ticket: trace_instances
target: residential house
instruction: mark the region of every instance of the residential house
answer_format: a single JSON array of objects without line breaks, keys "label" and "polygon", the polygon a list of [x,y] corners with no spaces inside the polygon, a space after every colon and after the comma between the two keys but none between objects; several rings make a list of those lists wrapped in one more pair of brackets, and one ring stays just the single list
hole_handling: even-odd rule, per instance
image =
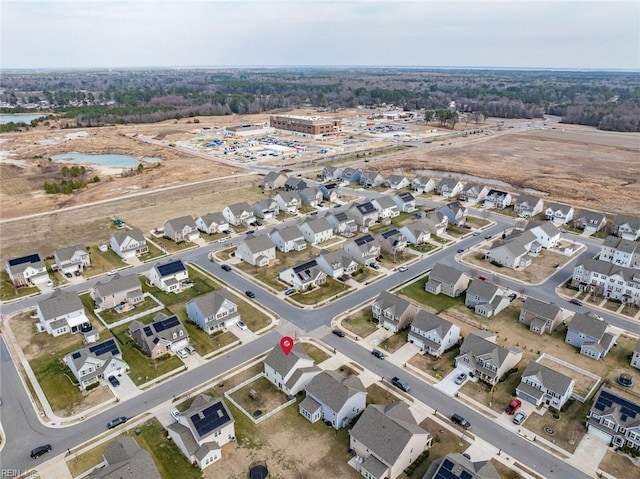
[{"label": "residential house", "polygon": [[467,183],[463,188],[458,198],[462,201],[466,201],[472,204],[482,203],[490,190],[485,186],[478,183]]},{"label": "residential house", "polygon": [[289,177],[286,181],[284,186],[286,191],[299,191],[307,187],[308,185],[306,181],[299,177]]},{"label": "residential house", "polygon": [[371,202],[374,206],[378,212],[379,219],[392,218],[399,216],[400,212],[395,202],[391,197],[387,196],[383,196],[376,198],[372,199]]},{"label": "residential house", "polygon": [[301,251],[305,249],[307,245],[303,234],[300,230],[297,225],[292,225],[281,229],[275,229],[270,232],[269,237],[278,250],[284,253],[291,251]]},{"label": "residential house", "polygon": [[255,217],[263,219],[268,219],[277,217],[280,213],[280,209],[279,205],[275,199],[271,198],[267,198],[254,203],[252,210]]},{"label": "residential house", "polygon": [[464,272],[440,263],[436,263],[429,274],[428,280],[425,286],[425,291],[435,295],[442,293],[453,298],[458,296],[466,290],[469,283],[470,277]]},{"label": "residential house", "polygon": [[91,325],[78,294],[70,292],[63,292],[57,289],[49,298],[39,301],[36,305],[36,314],[39,320],[40,328],[55,337],[71,332],[78,332],[91,329]]},{"label": "residential house", "polygon": [[35,253],[25,256],[11,259],[6,262],[5,268],[11,281],[15,287],[27,286],[31,286],[48,281],[50,279],[48,275],[46,265],[39,254]]},{"label": "residential house", "polygon": [[421,219],[427,227],[430,232],[434,235],[439,236],[445,233],[448,226],[449,221],[447,216],[442,213],[438,211],[432,211],[427,213],[425,217]]},{"label": "residential house", "polygon": [[613,234],[627,240],[634,241],[640,239],[640,217],[636,217],[625,215],[617,214],[613,222]]},{"label": "residential house", "polygon": [[531,361],[527,366],[522,375],[521,381],[516,388],[516,396],[538,407],[544,404],[553,408],[560,410],[571,396],[575,386],[575,380],[551,368],[534,361]]},{"label": "residential house", "polygon": [[342,177],[342,168],[334,166],[329,165],[324,167],[321,174],[323,181],[329,181],[340,180]]},{"label": "residential house", "polygon": [[375,261],[380,254],[380,244],[369,234],[357,238],[345,244],[343,248],[346,254],[357,262],[361,264],[367,265]]},{"label": "residential house", "polygon": [[585,210],[581,210],[576,215],[574,222],[574,226],[587,232],[592,234],[603,230],[607,222],[606,216],[602,213]]},{"label": "residential house", "polygon": [[552,334],[562,322],[564,318],[562,309],[553,303],[547,303],[529,296],[523,304],[519,317],[519,322],[529,326],[530,330],[536,334],[541,335],[545,333]]},{"label": "residential house", "polygon": [[154,286],[165,292],[179,293],[191,285],[188,275],[188,270],[180,259],[171,262],[154,266],[149,273],[149,280]]},{"label": "residential house", "polygon": [[164,236],[178,243],[185,242],[191,242],[199,238],[199,232],[195,222],[191,216],[186,216],[177,218],[167,221],[164,225]]},{"label": "residential house", "polygon": [[377,172],[369,170],[371,171],[365,171],[361,173],[360,182],[361,185],[366,188],[376,187],[384,184],[385,180],[384,176]]},{"label": "residential house", "polygon": [[296,215],[298,212],[298,210],[302,204],[302,200],[297,190],[290,191],[283,191],[278,193],[274,198],[278,205],[280,210],[285,212],[291,215]]},{"label": "residential house", "polygon": [[402,192],[395,194],[392,198],[401,212],[408,213],[414,212],[416,209],[416,202],[414,196],[409,192]]},{"label": "residential house", "polygon": [[252,209],[247,202],[241,202],[226,206],[223,210],[222,214],[229,224],[234,226],[247,225],[255,221],[255,217]]},{"label": "residential house", "polygon": [[615,343],[617,335],[609,331],[609,325],[604,321],[583,313],[576,313],[574,317],[567,327],[565,342],[579,348],[581,354],[596,360],[604,358],[608,353]]},{"label": "residential house", "polygon": [[636,450],[640,449],[640,405],[636,397],[624,394],[620,391],[616,391],[603,387],[594,400],[587,421],[588,433],[616,447],[625,446]]},{"label": "residential house", "polygon": [[270,262],[276,258],[276,252],[274,243],[265,235],[260,236],[255,236],[247,238],[244,242],[239,244],[236,250],[236,257],[249,264],[260,267],[268,266]]},{"label": "residential house", "polygon": [[146,354],[155,359],[167,354],[175,353],[189,344],[189,336],[187,330],[176,315],[168,316],[163,313],[158,313],[154,318],[152,323],[146,325],[136,320],[131,322],[128,330],[131,337],[142,350]]},{"label": "residential house", "polygon": [[464,225],[469,210],[458,201],[454,201],[442,206],[438,207],[436,211],[442,214],[447,217],[448,223],[453,225],[460,226]]},{"label": "residential house", "polygon": [[537,243],[539,243],[543,248],[550,249],[558,246],[561,235],[559,229],[551,222],[547,222],[540,224],[530,223],[526,226],[526,231],[530,231],[535,235]]},{"label": "residential house", "polygon": [[551,202],[546,205],[544,212],[546,220],[552,221],[555,225],[560,226],[567,224],[573,219],[574,214],[574,210],[573,206],[556,203]]},{"label": "residential house", "polygon": [[464,186],[461,182],[455,179],[451,178],[442,178],[437,186],[437,193],[444,198],[454,198],[458,196],[461,192]]},{"label": "residential house", "polygon": [[123,361],[121,352],[113,338],[106,341],[82,348],[68,354],[64,357],[64,361],[76,378],[82,390],[91,384],[104,381],[111,376],[118,376],[124,374],[129,369],[127,364]]},{"label": "residential house", "polygon": [[279,346],[273,348],[264,360],[264,374],[267,379],[286,394],[293,396],[307,387],[310,382],[316,375],[320,374],[322,370],[314,365],[313,359],[307,355],[300,343],[296,343],[288,354],[285,354]]},{"label": "residential house", "polygon": [[366,407],[366,390],[362,382],[357,376],[351,375],[344,377],[333,371],[323,371],[312,379],[306,387],[306,396],[299,406],[299,413],[312,423],[322,420],[330,422],[336,430],[349,425]]},{"label": "residential house", "polygon": [[425,221],[419,220],[406,225],[399,228],[399,231],[403,234],[406,239],[408,243],[418,246],[424,244],[430,239],[431,233]]},{"label": "residential house", "polygon": [[322,250],[320,254],[316,259],[318,266],[330,277],[336,279],[340,278],[344,275],[349,275],[354,273],[358,267],[358,263],[353,259],[347,255],[343,249],[340,249],[332,251]]},{"label": "residential house", "polygon": [[126,231],[118,232],[111,235],[110,240],[110,247],[117,255],[124,259],[142,255],[148,253],[149,249],[146,243],[146,239],[143,234],[138,228]]},{"label": "residential house", "polygon": [[233,300],[228,292],[224,290],[217,290],[207,294],[199,296],[191,300],[186,303],[186,312],[190,321],[196,324],[209,335],[224,328],[228,329],[235,324],[241,319],[237,304]]},{"label": "residential house", "polygon": [[121,276],[120,274],[116,273],[105,281],[97,283],[90,291],[90,296],[94,301],[96,309],[100,311],[111,309],[123,304],[134,305],[138,304],[144,301],[144,296],[139,279],[136,275]]},{"label": "residential house", "polygon": [[631,304],[640,305],[640,270],[636,269],[627,268],[613,264],[589,258],[584,258],[575,265],[572,280],[572,285],[583,291],[620,301],[626,304]]},{"label": "residential house", "polygon": [[90,473],[84,477],[87,479],[120,479],[129,476],[142,479],[161,479],[161,476],[149,451],[140,447],[134,438],[124,435],[118,435],[103,452],[103,467],[97,467]]},{"label": "residential house", "polygon": [[400,401],[385,405],[369,404],[349,433],[350,439],[349,448],[355,453],[355,469],[367,479],[395,479],[431,445],[432,437],[427,431],[421,428],[405,403]]},{"label": "residential house", "polygon": [[509,305],[509,298],[503,294],[499,287],[489,282],[478,279],[472,281],[467,290],[465,298],[465,305],[474,309],[475,313],[488,318],[499,313]]},{"label": "residential house", "polygon": [[600,254],[598,258],[600,260],[627,268],[636,269],[640,269],[640,242],[636,241],[628,240],[615,236],[608,236],[602,244]]},{"label": "residential house", "polygon": [[434,460],[430,465],[422,479],[501,479],[500,475],[490,460],[472,461],[468,454],[453,453]]},{"label": "residential house", "polygon": [[386,185],[391,189],[397,190],[409,187],[411,183],[410,183],[409,179],[402,175],[392,175],[394,174],[388,176],[385,180]]},{"label": "residential house", "polygon": [[412,189],[418,193],[428,193],[432,191],[437,187],[433,179],[425,176],[416,176],[412,181]]},{"label": "residential house", "polygon": [[332,226],[335,234],[339,234],[346,237],[350,237],[354,236],[357,232],[357,226],[354,219],[349,217],[346,212],[329,213],[325,218]]},{"label": "residential house", "polygon": [[299,229],[302,233],[306,241],[312,244],[322,243],[328,241],[334,237],[333,226],[324,218],[318,218],[314,219],[308,219],[299,225]]},{"label": "residential house", "polygon": [[632,357],[630,363],[631,366],[640,369],[640,340],[639,340],[637,341],[636,341],[634,349],[632,353]]},{"label": "residential house", "polygon": [[412,303],[400,297],[396,294],[392,294],[384,290],[376,299],[371,306],[373,318],[378,321],[379,325],[395,333],[407,328],[418,313],[418,307]]},{"label": "residential house", "polygon": [[382,251],[390,255],[395,259],[397,255],[403,255],[407,245],[407,240],[401,232],[395,228],[389,230],[376,235],[376,239],[380,245]]},{"label": "residential house", "polygon": [[335,202],[341,196],[339,186],[337,183],[333,182],[334,183],[328,183],[317,186],[322,194],[322,199],[326,201]]},{"label": "residential house", "polygon": [[379,220],[379,212],[372,202],[368,201],[363,203],[352,205],[348,210],[347,214],[354,220],[357,225],[367,228],[371,227]]},{"label": "residential house", "polygon": [[514,211],[519,214],[520,217],[525,218],[530,218],[542,213],[544,207],[544,203],[541,198],[529,195],[521,194],[517,199],[514,204]]},{"label": "residential house", "polygon": [[522,351],[515,348],[505,348],[495,344],[496,336],[486,331],[474,331],[466,336],[460,348],[460,353],[455,359],[455,366],[472,376],[477,377],[478,379],[491,385],[496,385],[498,381],[506,372],[515,367],[522,357]]},{"label": "residential house", "polygon": [[504,209],[512,204],[512,198],[511,193],[495,189],[490,189],[485,198],[483,202],[483,208],[487,208]]},{"label": "residential house", "polygon": [[302,205],[308,206],[316,208],[322,203],[323,199],[323,193],[319,188],[315,187],[308,187],[298,191],[301,198]]},{"label": "residential house", "polygon": [[536,241],[536,237],[534,233],[530,231],[521,232],[517,231],[505,241],[498,241],[493,244],[490,249],[485,255],[485,260],[495,262],[501,265],[514,269],[523,268],[531,264],[532,258],[528,253],[538,253],[541,249],[541,245]]},{"label": "residential house", "polygon": [[425,311],[420,309],[417,315],[411,324],[411,328],[408,337],[408,342],[414,344],[427,353],[436,357],[440,357],[443,353],[452,348],[457,344],[460,338],[460,327],[457,325]]},{"label": "residential house", "polygon": [[197,465],[200,469],[204,469],[222,458],[222,447],[228,443],[235,440],[235,433],[234,418],[222,399],[213,397],[203,394],[199,394],[194,399],[190,407],[179,416],[175,422],[167,426],[171,439],[191,464]]},{"label": "residential house", "polygon": [[197,228],[202,232],[210,235],[212,234],[221,233],[229,229],[229,223],[222,213],[218,212],[210,213],[197,217],[195,221]]},{"label": "residential house", "polygon": [[280,272],[278,276],[280,280],[290,285],[298,291],[307,291],[326,283],[327,273],[318,265],[317,260],[313,259],[306,262],[284,270]]},{"label": "residential house", "polygon": [[86,267],[90,266],[90,258],[87,250],[84,246],[78,245],[59,249],[54,252],[54,257],[58,271],[62,273],[62,274],[80,272]]},{"label": "residential house", "polygon": [[342,170],[341,178],[343,182],[348,184],[355,183],[359,183],[361,178],[361,170],[356,169],[348,167]]},{"label": "residential house", "polygon": [[284,188],[286,182],[288,177],[285,173],[281,172],[275,172],[271,171],[265,176],[260,185],[263,190],[272,190]]}]

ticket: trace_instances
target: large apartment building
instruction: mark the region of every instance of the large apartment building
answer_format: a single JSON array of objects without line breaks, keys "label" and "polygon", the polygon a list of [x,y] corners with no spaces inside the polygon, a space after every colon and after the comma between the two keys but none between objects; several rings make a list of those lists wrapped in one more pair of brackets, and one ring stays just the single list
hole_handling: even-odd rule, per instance
[{"label": "large apartment building", "polygon": [[304,136],[316,138],[320,138],[341,131],[341,120],[333,119],[275,115],[270,117],[270,126],[276,129],[289,131]]}]

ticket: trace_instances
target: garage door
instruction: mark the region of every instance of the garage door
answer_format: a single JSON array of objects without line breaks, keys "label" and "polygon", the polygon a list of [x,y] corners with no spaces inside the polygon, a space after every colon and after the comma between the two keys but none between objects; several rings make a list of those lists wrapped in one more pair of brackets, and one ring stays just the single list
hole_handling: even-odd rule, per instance
[{"label": "garage door", "polygon": [[519,390],[516,390],[517,396],[522,399],[536,406],[538,405],[537,400],[537,399]]},{"label": "garage door", "polygon": [[591,437],[595,438],[604,442],[608,445],[611,441],[611,435],[597,428],[590,424],[589,423],[588,429],[588,433]]}]

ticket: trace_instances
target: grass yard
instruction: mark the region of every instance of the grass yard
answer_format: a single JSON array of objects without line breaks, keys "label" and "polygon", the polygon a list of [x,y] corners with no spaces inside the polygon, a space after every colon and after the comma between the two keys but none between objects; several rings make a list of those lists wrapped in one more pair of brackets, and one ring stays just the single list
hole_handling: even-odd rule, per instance
[{"label": "grass yard", "polygon": [[362,284],[366,284],[370,280],[376,278],[382,274],[372,268],[368,267],[359,266],[356,270],[351,276],[352,279]]},{"label": "grass yard", "polygon": [[0,301],[7,301],[18,298],[37,293],[40,291],[38,287],[25,287],[15,288],[13,284],[10,280],[7,272],[3,270],[0,274]]},{"label": "grass yard", "polygon": [[98,445],[86,452],[66,461],[67,466],[73,477],[77,477],[84,472],[94,467],[103,462],[103,454],[106,448],[114,441],[110,440]]},{"label": "grass yard", "polygon": [[189,277],[193,282],[192,286],[179,293],[169,293],[162,291],[156,287],[147,283],[144,279],[142,282],[142,288],[143,292],[147,292],[152,294],[167,307],[181,302],[185,302],[198,296],[214,290],[213,282],[206,276],[190,266],[187,266]]},{"label": "grass yard", "polygon": [[411,245],[409,246],[410,248],[423,254],[426,254],[430,252],[439,248],[439,246],[437,246],[428,242],[426,242],[419,245]]},{"label": "grass yard", "polygon": [[136,435],[134,430],[129,430],[126,434],[135,439],[141,447],[147,450],[151,455],[162,478],[196,479],[202,478],[202,474],[198,467],[191,465],[184,455],[180,451],[173,441],[167,438],[167,432],[154,417],[135,429],[140,429],[140,434]]},{"label": "grass yard", "polygon": [[637,306],[633,305],[625,305],[622,310],[621,313],[622,314],[630,317],[634,317],[636,315],[640,312],[640,310]]},{"label": "grass yard", "polygon": [[447,245],[451,243],[452,243],[452,241],[441,237],[436,235],[431,235],[430,240],[440,244],[443,245]]},{"label": "grass yard", "polygon": [[477,229],[480,229],[492,223],[488,220],[474,216],[467,216],[466,220],[466,224],[473,227]]},{"label": "grass yard", "polygon": [[505,382],[498,382],[492,390],[489,385],[479,382],[468,381],[461,387],[460,391],[486,406],[490,407],[495,411],[501,413],[515,395],[515,390],[520,382],[522,372],[525,368],[520,363],[518,372],[511,374]]},{"label": "grass yard", "polygon": [[347,376],[353,375],[358,376],[360,373],[351,367],[345,364],[341,366],[335,370],[336,372],[344,377],[349,377]]},{"label": "grass yard", "polygon": [[311,343],[303,342],[302,345],[305,351],[315,362],[315,364],[319,364],[331,357],[330,355],[318,347]]},{"label": "grass yard", "polygon": [[348,317],[342,321],[342,326],[353,333],[360,338],[365,338],[377,330],[377,321],[374,320],[370,309],[366,308]]},{"label": "grass yard", "polygon": [[189,335],[190,344],[194,347],[199,355],[205,356],[221,348],[238,340],[238,338],[230,331],[224,330],[220,330],[209,335],[197,325],[190,321],[186,320],[186,313],[182,307],[182,313],[178,315],[185,326]]},{"label": "grass yard", "polygon": [[607,450],[603,459],[600,463],[599,468],[605,472],[616,478],[635,479],[640,479],[640,469],[633,463],[631,461],[628,456],[616,453],[611,450]]},{"label": "grass yard", "polygon": [[347,288],[345,284],[337,281],[331,278],[327,278],[326,282],[320,286],[315,288],[311,291],[306,293],[299,293],[295,294],[295,298],[299,303],[309,305],[317,304],[338,295],[348,292],[351,288]]},{"label": "grass yard", "polygon": [[511,469],[501,462],[495,459],[491,459],[491,462],[497,470],[499,475],[501,479],[522,479],[522,476],[517,472]]},{"label": "grass yard", "polygon": [[451,372],[455,367],[455,358],[459,353],[459,347],[455,347],[444,354],[439,358],[435,358],[428,354],[416,354],[409,360],[409,364],[430,375],[437,379],[441,379]]},{"label": "grass yard", "polygon": [[384,405],[389,404],[397,400],[397,396],[393,394],[386,389],[374,383],[369,386],[366,390],[367,392],[367,396],[366,401],[367,405],[372,404],[382,404]]},{"label": "grass yard", "polygon": [[412,283],[403,287],[400,291],[401,294],[427,307],[426,310],[433,313],[437,314],[457,305],[464,305],[464,297],[460,296],[456,298],[452,298],[443,294],[435,295],[425,291],[424,288],[429,278],[421,278]]},{"label": "grass yard", "polygon": [[113,269],[119,269],[128,266],[115,252],[109,249],[108,251],[104,252],[100,251],[96,246],[88,249],[90,257],[90,266],[85,269],[83,276],[88,277],[96,276],[107,272]]},{"label": "grass yard", "polygon": [[565,366],[547,357],[538,360],[539,363],[548,367],[575,380],[574,392],[579,395],[585,397],[592,388],[596,382],[596,380],[584,375]]},{"label": "grass yard", "polygon": [[263,377],[260,377],[231,394],[231,396],[248,414],[252,414],[257,410],[267,413],[275,409],[281,405],[287,402],[287,395],[275,387],[270,381]]},{"label": "grass yard", "polygon": [[174,241],[170,239],[162,237],[160,238],[154,237],[153,241],[169,253],[175,253],[187,249],[191,247],[197,246],[196,243],[190,242],[182,242],[178,244]]},{"label": "grass yard", "polygon": [[291,251],[287,253],[282,253],[276,250],[276,259],[270,263],[268,267],[259,267],[243,262],[233,265],[251,275],[257,279],[279,291],[283,289],[286,285],[278,279],[278,274],[283,270],[301,264],[310,260],[318,255],[318,250],[312,247],[308,247],[301,251]]},{"label": "grass yard", "polygon": [[165,256],[165,253],[154,244],[147,240],[146,244],[148,248],[148,252],[139,256],[138,255],[138,259],[143,262],[148,262],[161,257]]},{"label": "grass yard", "polygon": [[447,226],[447,232],[450,236],[458,238],[467,235],[472,233],[469,229],[462,228],[451,224]]},{"label": "grass yard", "polygon": [[390,354],[394,353],[407,343],[409,329],[405,329],[405,330],[398,333],[394,334],[380,343],[379,347],[382,351]]},{"label": "grass yard", "polygon": [[[112,324],[116,322],[121,321],[127,318],[141,313],[159,306],[152,298],[147,296],[142,303],[136,304],[133,309],[124,313],[118,313],[113,309],[108,310],[100,312],[100,315],[107,324]],[[86,295],[89,299],[93,302],[89,296],[90,295]]]}]

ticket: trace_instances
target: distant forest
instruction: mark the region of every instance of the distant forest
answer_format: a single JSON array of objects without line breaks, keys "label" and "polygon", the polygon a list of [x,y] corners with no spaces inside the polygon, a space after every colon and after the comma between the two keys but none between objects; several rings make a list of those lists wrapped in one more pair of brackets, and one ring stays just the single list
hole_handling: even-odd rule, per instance
[{"label": "distant forest", "polygon": [[149,122],[210,115],[247,114],[308,106],[324,109],[382,106],[399,109],[435,111],[445,109],[454,100],[460,113],[475,113],[498,118],[540,118],[544,113],[561,116],[563,122],[594,126],[607,131],[640,132],[640,74],[635,72],[469,70],[390,68],[346,69],[301,68],[257,69],[163,69],[141,71],[42,71],[3,72],[0,99],[13,108],[2,108],[3,112],[31,111],[34,106],[75,119],[80,126],[99,126],[107,124]]}]

